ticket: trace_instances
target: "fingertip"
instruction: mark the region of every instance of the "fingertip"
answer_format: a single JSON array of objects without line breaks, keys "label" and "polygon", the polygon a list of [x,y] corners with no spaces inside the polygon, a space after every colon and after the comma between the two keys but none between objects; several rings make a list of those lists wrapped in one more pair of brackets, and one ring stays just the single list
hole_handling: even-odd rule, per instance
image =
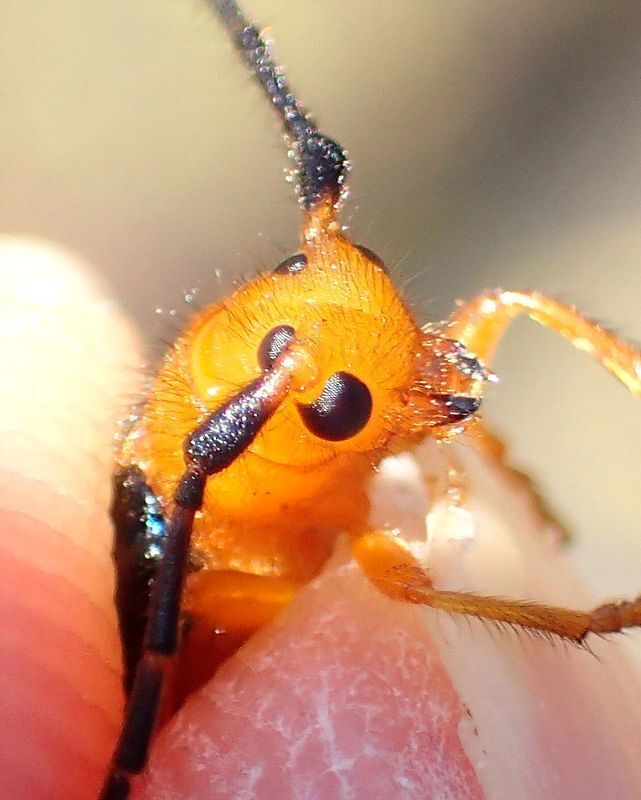
[{"label": "fingertip", "polygon": [[[407,800],[513,797],[516,786],[520,800],[571,799],[602,796],[625,800],[637,793],[641,775],[633,745],[641,733],[637,676],[616,642],[596,642],[599,660],[589,651],[464,618],[393,602],[377,594],[353,565],[334,560],[317,580],[305,588],[279,619],[240,650],[161,732],[137,798],[148,800],[252,797],[263,798],[397,797]],[[378,477],[390,484],[395,473],[401,482],[378,494],[376,513],[382,518],[403,518],[404,530],[425,535],[425,513],[430,509],[431,537],[427,563],[437,586],[585,606],[587,597],[525,485],[494,461],[482,458],[468,447],[453,448],[465,472],[465,512],[445,496],[426,498],[426,488],[443,465],[434,447],[424,447],[415,458],[406,455],[397,471],[382,469]]]},{"label": "fingertip", "polygon": [[48,798],[55,796],[84,799],[96,791],[118,727],[122,704],[119,675],[119,648],[112,600],[111,535],[107,514],[114,430],[126,406],[125,393],[138,382],[132,367],[141,359],[136,337],[81,260],[48,244],[2,236],[0,248],[3,281],[0,296],[0,347],[2,351],[3,414],[0,426],[0,568],[5,577],[0,595],[3,615],[0,680],[0,720],[3,785],[13,797]]},{"label": "fingertip", "polygon": [[[0,236],[0,256],[3,278],[0,296],[0,342],[3,372],[3,416],[0,428],[6,441],[0,451],[0,463],[31,477],[55,484],[58,489],[89,501],[109,496],[103,480],[96,484],[96,469],[111,461],[115,418],[127,410],[127,398],[140,390],[141,347],[133,331],[89,266],[76,256],[48,243]],[[54,477],[48,463],[47,452],[53,452],[66,466],[58,466]],[[93,468],[86,471],[84,462],[89,460]]]},{"label": "fingertip", "polygon": [[233,800],[242,796],[260,800],[276,797],[286,800],[308,796],[323,800],[339,797],[455,797],[459,800],[480,800],[482,794],[458,732],[466,717],[428,633],[420,610],[387,600],[372,588],[354,564],[335,559],[320,577],[305,589],[275,623],[245,646],[163,731],[155,747],[144,789],[135,797]]}]

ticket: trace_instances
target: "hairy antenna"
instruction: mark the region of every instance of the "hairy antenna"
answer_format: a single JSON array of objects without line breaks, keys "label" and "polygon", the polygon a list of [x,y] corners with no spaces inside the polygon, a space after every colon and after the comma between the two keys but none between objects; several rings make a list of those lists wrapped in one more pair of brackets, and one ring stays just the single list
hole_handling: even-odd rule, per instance
[{"label": "hairy antenna", "polygon": [[339,203],[348,170],[347,158],[341,146],[332,139],[320,132],[314,122],[300,105],[290,88],[285,77],[275,63],[267,45],[255,25],[251,24],[243,14],[234,0],[207,0],[218,13],[242,57],[270,100],[279,115],[286,135],[294,141],[299,182],[298,190],[301,201],[306,211],[312,211],[328,199],[334,207]]}]

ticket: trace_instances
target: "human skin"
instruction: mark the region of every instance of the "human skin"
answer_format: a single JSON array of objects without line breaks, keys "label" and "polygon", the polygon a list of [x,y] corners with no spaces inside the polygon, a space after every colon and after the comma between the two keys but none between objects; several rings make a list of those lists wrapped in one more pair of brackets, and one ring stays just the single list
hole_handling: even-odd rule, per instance
[{"label": "human skin", "polygon": [[[255,637],[161,732],[147,774],[133,794],[145,798],[332,798],[391,797],[407,799],[600,798],[627,800],[639,794],[641,771],[635,755],[641,731],[639,680],[622,637],[593,643],[591,652],[447,617],[387,600],[365,582],[343,548],[275,623]],[[89,268],[50,246],[7,238],[0,246],[3,387],[0,485],[3,624],[0,628],[0,772],[7,797],[76,799],[94,797],[112,748],[122,711],[107,508],[116,424],[140,391],[142,351],[134,332],[91,278]],[[588,607],[590,603],[524,488],[464,447],[456,451],[470,485],[470,516],[462,519],[443,505],[432,507],[429,565],[439,584]],[[397,513],[397,524],[420,544],[432,458],[428,453],[389,480],[393,488],[377,489],[376,513],[384,522]]]}]

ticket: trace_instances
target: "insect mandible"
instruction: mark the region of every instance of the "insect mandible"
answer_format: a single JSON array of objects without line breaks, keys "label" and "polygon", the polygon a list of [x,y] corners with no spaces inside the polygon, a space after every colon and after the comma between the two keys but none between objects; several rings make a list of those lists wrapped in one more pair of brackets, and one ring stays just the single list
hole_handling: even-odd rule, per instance
[{"label": "insect mandible", "polygon": [[[349,166],[341,145],[319,131],[296,100],[259,33],[231,0],[215,0],[211,3],[279,115],[295,155],[302,222],[299,251],[194,318],[164,358],[142,412],[121,446],[112,510],[116,531],[117,601],[123,645],[128,703],[123,727],[101,795],[111,800],[128,796],[131,777],[144,770],[171,662],[178,658],[186,670],[179,691],[187,694],[252,632],[271,619],[326,562],[338,530],[348,534],[353,555],[372,584],[391,599],[538,631],[580,643],[591,633],[605,634],[641,624],[641,599],[603,606],[588,612],[438,589],[402,540],[368,527],[365,483],[382,457],[430,438],[446,442],[478,422],[476,417],[496,346],[509,322],[522,313],[588,352],[637,396],[641,396],[641,353],[575,310],[537,292],[490,290],[460,306],[444,324],[419,324],[402,300],[381,260],[365,246],[351,242],[338,219]],[[207,633],[216,628],[226,634],[213,640]],[[205,663],[208,673],[199,675],[194,665]]]}]

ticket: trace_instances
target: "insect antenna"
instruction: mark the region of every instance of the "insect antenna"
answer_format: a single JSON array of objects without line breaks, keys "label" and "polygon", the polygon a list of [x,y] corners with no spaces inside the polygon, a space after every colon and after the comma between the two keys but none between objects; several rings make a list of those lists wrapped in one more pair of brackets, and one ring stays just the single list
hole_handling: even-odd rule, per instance
[{"label": "insect antenna", "polygon": [[220,16],[243,59],[278,113],[286,135],[292,140],[297,164],[298,190],[300,202],[307,213],[324,209],[322,220],[314,219],[326,225],[334,221],[349,168],[345,151],[336,141],[320,132],[308,114],[300,105],[292,91],[282,71],[276,64],[265,41],[256,27],[247,20],[234,0],[209,0],[210,4]]},{"label": "insect antenna", "polygon": [[202,506],[207,478],[223,470],[247,449],[285,397],[289,386],[291,364],[286,349],[268,371],[213,412],[187,437],[184,446],[186,469],[175,490],[162,559],[156,571],[150,595],[141,656],[137,666],[123,726],[98,800],[125,800],[129,795],[131,777],[141,772],[147,761],[151,739],[156,727],[168,676],[168,667],[178,648],[181,597],[188,564],[189,548],[194,518]]}]

